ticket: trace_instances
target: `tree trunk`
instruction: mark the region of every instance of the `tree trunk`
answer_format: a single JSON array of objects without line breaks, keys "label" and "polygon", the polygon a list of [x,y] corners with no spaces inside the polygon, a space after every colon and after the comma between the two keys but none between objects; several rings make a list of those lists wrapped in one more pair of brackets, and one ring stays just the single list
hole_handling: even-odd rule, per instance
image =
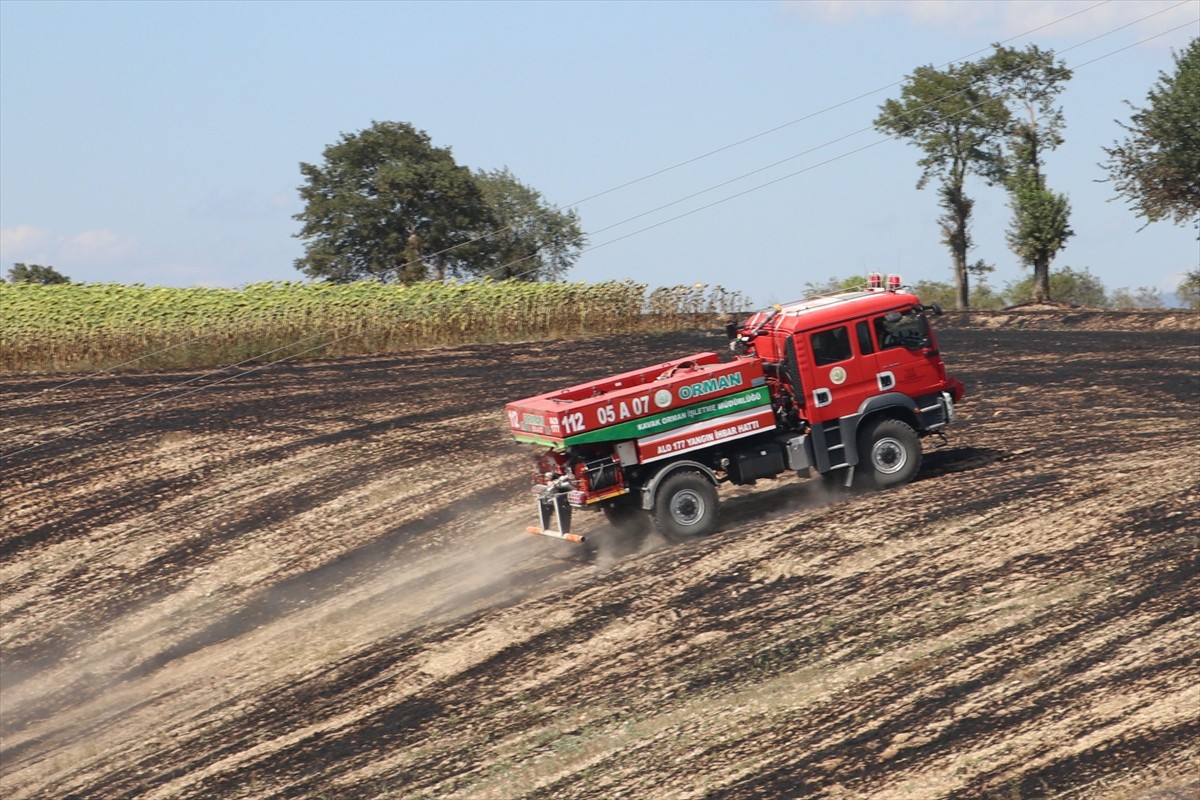
[{"label": "tree trunk", "polygon": [[416,233],[412,233],[406,241],[406,247],[404,253],[405,262],[402,268],[401,281],[406,284],[424,281],[426,277],[426,271],[420,252],[420,248],[422,241],[421,237]]},{"label": "tree trunk", "polygon": [[969,227],[974,201],[964,195],[961,178],[942,187],[941,192],[942,198],[941,205],[947,212],[940,219],[944,242],[951,250],[956,286],[956,303],[958,308],[964,310],[969,309],[969,274],[967,266],[967,256],[971,246]]},{"label": "tree trunk", "polygon": [[956,289],[956,303],[958,308],[962,310],[969,310],[969,275],[966,262],[966,253],[964,252],[955,254]]},{"label": "tree trunk", "polygon": [[1045,257],[1040,257],[1035,260],[1033,266],[1034,271],[1033,278],[1034,298],[1036,302],[1042,303],[1050,300],[1049,269],[1050,259]]}]

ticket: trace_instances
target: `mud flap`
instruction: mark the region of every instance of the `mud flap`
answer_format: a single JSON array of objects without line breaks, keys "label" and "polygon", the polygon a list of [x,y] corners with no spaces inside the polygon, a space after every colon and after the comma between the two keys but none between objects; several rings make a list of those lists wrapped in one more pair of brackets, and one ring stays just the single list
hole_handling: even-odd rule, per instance
[{"label": "mud flap", "polygon": [[540,527],[531,526],[526,530],[531,534],[542,535],[574,542],[585,542],[585,537],[570,533],[571,516],[572,510],[567,500],[566,492],[558,492],[545,497],[539,497],[537,502],[538,508]]}]

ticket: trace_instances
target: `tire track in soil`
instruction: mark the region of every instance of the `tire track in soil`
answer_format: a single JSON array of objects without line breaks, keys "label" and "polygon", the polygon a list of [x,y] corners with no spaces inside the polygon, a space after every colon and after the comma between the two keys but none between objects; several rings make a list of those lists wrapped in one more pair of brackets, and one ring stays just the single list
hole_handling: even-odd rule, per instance
[{"label": "tire track in soil", "polygon": [[[785,797],[1043,797],[1137,786],[1139,776],[1169,791],[1185,784],[1195,760],[1197,549],[1195,332],[998,330],[953,324],[940,334],[947,361],[971,390],[950,448],[928,451],[919,481],[893,492],[831,500],[793,478],[724,493],[723,530],[689,546],[617,541],[600,525],[592,552],[515,534],[526,524],[528,451],[506,441],[502,401],[598,376],[615,363],[641,364],[722,346],[722,339],[697,335],[599,338],[580,343],[485,346],[290,366],[48,447],[38,457],[0,463],[4,506],[22,511],[1,539],[0,580],[19,590],[19,603],[0,600],[4,670],[0,787],[7,797]],[[6,413],[5,430],[26,433],[69,423],[80,401],[54,398]],[[96,381],[111,403],[184,377],[185,373]],[[97,485],[94,462],[115,457],[126,481],[117,496]],[[0,376],[0,393],[37,389],[46,380]]]}]

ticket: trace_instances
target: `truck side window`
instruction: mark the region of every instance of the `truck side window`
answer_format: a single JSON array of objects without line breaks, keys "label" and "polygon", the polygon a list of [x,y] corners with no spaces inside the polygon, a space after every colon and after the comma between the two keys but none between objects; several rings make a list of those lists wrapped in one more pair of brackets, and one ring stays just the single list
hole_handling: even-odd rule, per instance
[{"label": "truck side window", "polygon": [[811,341],[815,364],[821,366],[830,364],[849,359],[852,354],[847,328],[845,326],[812,334]]},{"label": "truck side window", "polygon": [[866,355],[874,353],[874,346],[872,341],[868,322],[864,320],[856,323],[856,331],[860,354]]},{"label": "truck side window", "polygon": [[921,328],[920,320],[917,313],[911,310],[903,313],[891,312],[874,320],[876,332],[881,350],[899,347],[915,348],[919,346],[924,337]]}]

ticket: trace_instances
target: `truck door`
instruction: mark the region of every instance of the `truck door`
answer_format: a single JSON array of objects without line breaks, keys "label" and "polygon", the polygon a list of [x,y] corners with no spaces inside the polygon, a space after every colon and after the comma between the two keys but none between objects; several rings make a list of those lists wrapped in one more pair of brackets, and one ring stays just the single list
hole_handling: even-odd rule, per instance
[{"label": "truck door", "polygon": [[856,413],[863,400],[870,394],[874,394],[874,377],[864,370],[860,358],[856,357],[853,341],[854,333],[848,323],[808,333],[804,345],[808,347],[813,366],[814,380],[805,387],[808,393],[806,400],[811,419],[823,421]]},{"label": "truck door", "polygon": [[[945,369],[937,350],[935,340],[922,313],[913,309],[876,315],[869,320],[869,330],[859,331],[860,338],[872,338],[877,350],[873,356],[864,359],[864,369],[875,373],[866,377],[874,384],[872,394],[894,391],[916,398],[940,391],[944,387]],[[860,327],[867,327],[868,321],[858,323]]]}]

